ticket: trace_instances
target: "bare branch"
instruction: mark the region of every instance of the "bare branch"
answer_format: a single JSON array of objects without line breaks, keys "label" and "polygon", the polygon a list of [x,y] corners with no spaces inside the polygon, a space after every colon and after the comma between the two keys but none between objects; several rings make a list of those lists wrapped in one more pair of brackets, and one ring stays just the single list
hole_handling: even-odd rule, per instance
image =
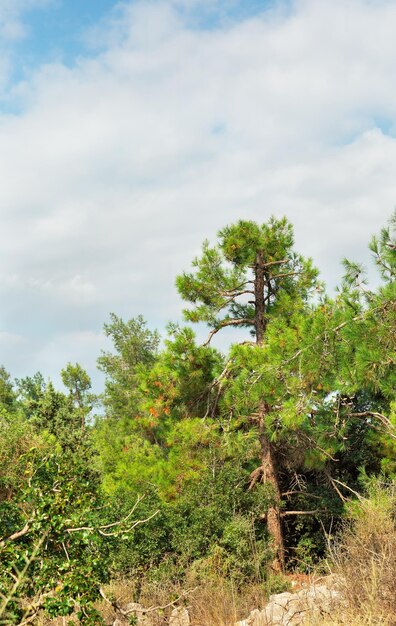
[{"label": "bare branch", "polygon": [[263,264],[263,267],[266,268],[274,265],[278,265],[283,264],[288,262],[288,259],[281,259],[283,260],[267,262]]},{"label": "bare branch", "polygon": [[229,290],[221,291],[220,294],[221,296],[233,299],[242,295],[247,294],[251,294],[255,295],[253,290],[246,289],[244,290],[239,290],[241,291],[235,290]]},{"label": "bare branch", "polygon": [[109,533],[104,531],[99,528],[97,529],[100,535],[108,537],[111,536],[116,536],[119,532],[126,533],[130,532],[136,527],[139,525],[147,522],[156,516],[159,512],[159,510],[158,510],[153,513],[153,514],[146,518],[141,520],[137,520],[130,526],[126,529],[122,529],[118,531],[112,532]]},{"label": "bare branch", "polygon": [[284,497],[292,495],[304,495],[304,497],[309,497],[320,500],[322,499],[321,497],[314,494],[309,493],[305,491],[300,491],[296,490],[298,491],[289,491],[281,493],[281,497]]},{"label": "bare branch", "polygon": [[29,532],[31,520],[30,521],[26,523],[23,529],[14,533],[8,537],[5,538],[0,541],[0,546],[2,546],[8,541],[12,541],[17,539],[25,535]]},{"label": "bare branch", "polygon": [[[120,532],[127,533],[129,532],[139,525],[144,523],[150,520],[158,514],[159,510],[156,511],[145,519],[136,520],[127,528],[119,528],[130,519],[136,508],[145,496],[138,496],[138,497],[133,507],[126,517],[122,519],[112,523],[96,527],[90,526],[82,526],[74,528],[68,528],[64,530],[69,533],[82,531],[97,532],[101,535],[106,537],[118,535]],[[113,532],[107,532],[108,529],[117,527],[117,530]]]},{"label": "bare branch", "polygon": [[133,613],[140,613],[144,615],[151,612],[157,611],[161,611],[172,606],[174,606],[182,599],[194,592],[195,592],[198,587],[184,591],[174,600],[164,605],[152,606],[147,608],[143,608],[143,606],[141,610],[135,608],[127,610],[123,609],[117,601],[113,601],[108,598],[105,593],[101,586],[99,589],[100,596],[117,611],[125,617]]},{"label": "bare branch", "polygon": [[355,495],[358,499],[362,501],[363,499],[361,495],[362,494],[360,494],[347,485],[339,480],[335,479],[336,478],[331,478],[331,480],[343,487]]},{"label": "bare branch", "polygon": [[281,517],[289,516],[310,515],[315,515],[315,514],[327,512],[326,510],[320,509],[314,509],[316,510],[300,511],[281,511],[280,514]]},{"label": "bare branch", "polygon": [[269,280],[275,280],[278,278],[293,276],[296,276],[300,274],[302,272],[284,272],[286,273],[282,273],[270,276]]},{"label": "bare branch", "polygon": [[138,495],[136,501],[127,516],[120,520],[109,524],[100,526],[99,528],[103,530],[116,526],[117,526],[128,521],[140,503],[145,497],[144,495],[142,496]]},{"label": "bare branch", "polygon": [[396,439],[396,432],[391,432],[395,430],[393,425],[389,419],[384,415],[378,412],[370,411],[364,411],[362,412],[354,412],[348,413],[348,416],[353,417],[372,417],[380,421],[385,428],[387,433],[391,438]]},{"label": "bare branch", "polygon": [[38,614],[38,610],[37,610],[29,617],[28,617],[18,624],[18,626],[24,626],[28,624],[31,624],[36,618]]},{"label": "bare branch", "polygon": [[179,597],[165,605],[159,606],[153,606],[146,609],[145,608],[145,613],[147,613],[155,611],[163,610],[171,606],[172,606],[176,605],[179,601],[192,593],[194,593],[198,588],[199,587],[195,587],[195,588],[182,592]]},{"label": "bare branch", "polygon": [[211,331],[208,337],[203,346],[209,345],[212,338],[218,332],[223,328],[228,326],[247,325],[254,325],[254,320],[247,318],[237,318],[233,319],[229,319],[221,322],[219,326]]}]

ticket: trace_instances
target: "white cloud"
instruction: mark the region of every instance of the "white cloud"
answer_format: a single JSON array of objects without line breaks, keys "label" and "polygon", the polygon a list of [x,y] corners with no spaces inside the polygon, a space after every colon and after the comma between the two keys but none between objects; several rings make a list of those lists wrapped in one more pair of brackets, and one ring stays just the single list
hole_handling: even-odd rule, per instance
[{"label": "white cloud", "polygon": [[[159,327],[181,313],[173,284],[175,275],[189,265],[205,237],[214,237],[219,227],[240,217],[265,221],[271,213],[286,214],[295,224],[298,249],[314,257],[331,286],[340,278],[339,260],[344,255],[367,261],[366,246],[370,236],[383,225],[395,203],[396,114],[395,49],[396,5],[392,2],[303,0],[286,11],[284,5],[249,20],[206,31],[187,28],[176,2],[125,4],[111,24],[90,36],[99,38],[105,49],[87,59],[81,58],[72,70],[60,65],[43,66],[19,90],[24,105],[22,115],[0,119],[0,201],[2,244],[0,254],[0,290],[3,302],[2,331],[24,335],[31,348],[12,360],[15,374],[32,371],[32,362],[46,373],[61,369],[67,360],[80,360],[92,370],[100,342],[99,329],[111,310],[128,317],[141,313]],[[80,341],[78,333],[95,333],[95,342]],[[3,350],[5,365],[11,354]]]}]

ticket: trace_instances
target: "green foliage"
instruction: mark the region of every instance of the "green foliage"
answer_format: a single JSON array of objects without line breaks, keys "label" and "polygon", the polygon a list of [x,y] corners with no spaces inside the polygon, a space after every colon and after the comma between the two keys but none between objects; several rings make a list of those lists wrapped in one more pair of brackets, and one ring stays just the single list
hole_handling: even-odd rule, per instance
[{"label": "green foliage", "polygon": [[10,375],[3,366],[0,366],[0,410],[4,415],[8,412],[12,412],[15,410],[16,402],[16,395],[12,381]]},{"label": "green foliage", "polygon": [[98,596],[98,585],[107,579],[107,557],[103,537],[95,529],[101,524],[98,513],[101,503],[97,488],[97,482],[84,463],[75,456],[64,452],[60,455],[33,448],[17,459],[19,463],[19,469],[25,468],[18,482],[14,482],[13,501],[2,501],[3,521],[0,531],[4,538],[0,543],[2,570],[0,577],[0,591],[4,599],[1,605],[0,614],[5,623],[16,624],[30,617],[43,607],[51,616],[68,615],[77,610],[81,622],[92,624],[101,623],[91,604]]},{"label": "green foliage", "polygon": [[[125,321],[113,314],[104,329],[114,348],[101,354],[97,364],[105,374],[104,412],[93,424],[92,411],[98,399],[91,393],[91,379],[79,364],[68,364],[60,373],[67,392],[62,392],[39,374],[13,382],[5,369],[0,367],[0,594],[0,622],[18,624],[44,607],[51,616],[72,614],[88,624],[101,623],[92,608],[100,586],[111,574],[179,581],[225,577],[238,586],[254,580],[273,587],[284,583],[268,576],[275,550],[266,525],[266,513],[276,507],[282,521],[289,568],[310,571],[325,552],[324,529],[336,531],[344,514],[345,502],[381,473],[393,477],[396,472],[396,348],[395,217],[369,244],[383,281],[376,290],[370,290],[362,267],[345,259],[345,277],[333,300],[321,294],[313,264],[293,251],[293,230],[288,220],[271,218],[265,225],[242,220],[221,230],[215,247],[205,241],[201,257],[176,281],[180,293],[192,306],[184,313],[189,321],[209,323],[213,334],[225,326],[245,326],[256,335],[256,344],[232,345],[224,356],[207,345],[199,346],[191,328],[171,324],[160,349],[160,338],[141,317]],[[270,448],[277,474],[276,485],[253,480]],[[137,511],[144,524],[125,523],[138,495],[146,494]]]},{"label": "green foliage", "polygon": [[370,249],[374,254],[376,263],[383,279],[388,282],[393,282],[396,276],[396,211],[395,209],[387,227],[382,228],[379,236],[373,236],[370,243]]},{"label": "green foliage", "polygon": [[[256,578],[272,555],[263,524],[257,519],[258,513],[267,507],[272,497],[269,489],[263,485],[255,492],[246,490],[249,474],[248,468],[229,460],[222,462],[212,457],[212,468],[203,470],[193,483],[184,483],[177,499],[167,502],[151,493],[143,503],[142,513],[147,516],[154,510],[159,509],[158,515],[147,523],[136,528],[130,538],[119,544],[112,567],[123,575],[146,575],[155,580],[171,579],[175,582],[182,582],[188,573],[199,578],[218,575],[221,555],[221,571],[230,571],[238,586],[250,577]],[[239,536],[243,537],[243,544],[238,548]]]},{"label": "green foliage", "polygon": [[204,422],[199,418],[207,413],[213,391],[212,386],[213,379],[222,366],[222,358],[213,349],[196,346],[194,334],[190,329],[171,326],[164,350],[146,366],[142,363],[135,363],[133,371],[133,402],[127,412],[124,404],[123,414],[117,413],[123,393],[123,385],[112,387],[104,400],[111,416],[98,421],[94,437],[99,456],[96,462],[104,476],[103,487],[109,494],[123,491],[134,494],[155,486],[166,500],[176,496],[183,482],[193,481],[204,467],[208,448],[219,435],[217,426],[210,417]]},{"label": "green foliage", "polygon": [[91,386],[91,379],[87,373],[78,363],[73,366],[70,362],[61,372],[62,382],[69,392],[69,399],[73,402],[74,413],[78,414],[80,418],[81,429],[85,429],[87,419],[96,401],[96,396],[90,392]]},{"label": "green foliage", "polygon": [[17,381],[17,404],[19,411],[34,429],[38,432],[44,432],[55,437],[59,445],[66,449],[74,449],[86,439],[85,423],[94,403],[94,397],[88,393],[91,384],[88,375],[78,364],[74,366],[69,364],[61,373],[63,379],[69,390],[69,396],[55,389],[52,381],[46,382],[40,373]]},{"label": "green foliage", "polygon": [[98,358],[98,367],[106,376],[104,403],[108,414],[117,418],[134,413],[136,398],[136,389],[138,385],[137,375],[141,366],[148,369],[154,364],[158,352],[159,336],[157,332],[153,332],[146,328],[146,323],[141,316],[125,322],[114,314],[110,315],[111,322],[104,325],[104,333],[112,340],[116,353],[105,352]]},{"label": "green foliage", "polygon": [[258,260],[265,266],[265,315],[270,316],[277,312],[285,315],[296,308],[298,301],[306,299],[309,293],[318,286],[316,281],[317,272],[309,259],[305,259],[293,251],[293,228],[286,218],[278,219],[272,217],[267,223],[260,225],[254,222],[241,220],[235,224],[226,227],[218,233],[219,242],[217,246],[211,248],[208,242],[204,242],[201,258],[196,258],[193,262],[194,272],[180,274],[176,281],[177,288],[183,299],[193,304],[193,308],[184,310],[186,319],[193,322],[204,321],[216,331],[223,326],[238,325],[249,327],[256,325],[257,305],[254,281]]}]

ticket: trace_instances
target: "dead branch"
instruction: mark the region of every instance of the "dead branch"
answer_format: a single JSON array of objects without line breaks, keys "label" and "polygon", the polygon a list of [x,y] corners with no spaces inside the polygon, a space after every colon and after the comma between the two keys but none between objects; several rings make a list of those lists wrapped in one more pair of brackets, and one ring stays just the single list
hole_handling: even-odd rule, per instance
[{"label": "dead branch", "polygon": [[335,479],[333,479],[328,470],[325,470],[325,474],[331,485],[343,503],[347,501],[347,499],[341,492],[337,487]]},{"label": "dead branch", "polygon": [[309,493],[305,491],[300,491],[296,490],[298,491],[289,491],[281,493],[281,497],[284,497],[292,495],[304,495],[304,497],[309,497],[320,500],[322,499],[321,497],[314,494]]},{"label": "dead branch", "polygon": [[23,529],[14,533],[8,537],[4,538],[0,540],[0,546],[3,547],[5,543],[9,541],[13,541],[25,535],[29,532],[31,520],[30,521],[26,523]]},{"label": "dead branch", "polygon": [[278,278],[294,276],[301,274],[301,272],[296,271],[294,272],[287,272],[274,275],[270,277],[270,280],[275,280]]},{"label": "dead branch", "polygon": [[215,334],[225,327],[230,326],[236,326],[244,324],[245,325],[254,325],[254,321],[249,318],[232,318],[221,322],[219,326],[215,328],[210,332],[208,337],[206,341],[204,342],[203,346],[209,345],[211,340]]},{"label": "dead branch", "polygon": [[125,518],[109,525],[94,527],[83,526],[74,528],[68,528],[64,530],[69,533],[82,531],[97,532],[103,536],[109,537],[110,536],[116,536],[121,532],[125,533],[129,532],[139,525],[144,523],[150,520],[158,514],[160,510],[157,510],[151,515],[144,519],[134,521],[127,529],[120,529],[114,532],[106,532],[104,529],[111,527],[120,526],[130,517],[130,514]]},{"label": "dead branch", "polygon": [[363,501],[363,497],[357,492],[347,485],[339,480],[330,477],[332,481],[333,481],[346,489],[352,493],[361,501]]},{"label": "dead branch", "polygon": [[102,598],[117,611],[122,615],[126,617],[131,614],[139,612],[143,615],[152,612],[157,611],[161,611],[172,606],[174,606],[182,599],[195,592],[198,587],[182,592],[176,599],[164,605],[153,606],[139,610],[135,608],[126,610],[121,607],[118,601],[114,600],[110,600],[106,595],[102,587],[100,587],[99,592]]},{"label": "dead branch", "polygon": [[346,415],[353,417],[372,417],[376,419],[383,425],[386,430],[386,433],[392,438],[396,439],[396,432],[391,432],[395,430],[393,425],[389,419],[389,418],[382,414],[378,412],[372,411],[365,411],[361,412],[351,412]]},{"label": "dead branch", "polygon": [[244,290],[236,291],[231,290],[227,291],[221,291],[220,294],[223,297],[229,298],[233,300],[234,299],[242,295],[247,294],[251,294],[255,295],[253,290],[246,289]]},{"label": "dead branch", "polygon": [[283,264],[288,262],[288,259],[281,259],[283,260],[275,261],[270,261],[263,264],[263,267],[266,268],[275,265]]},{"label": "dead branch", "polygon": [[155,606],[145,609],[145,613],[149,613],[150,612],[163,610],[171,606],[175,606],[180,600],[195,592],[198,588],[199,587],[195,587],[195,588],[182,592],[179,597],[165,605],[159,606]]},{"label": "dead branch", "polygon": [[324,509],[314,509],[316,510],[300,511],[281,511],[280,513],[280,517],[290,516],[309,515],[313,515],[326,512],[326,510]]}]

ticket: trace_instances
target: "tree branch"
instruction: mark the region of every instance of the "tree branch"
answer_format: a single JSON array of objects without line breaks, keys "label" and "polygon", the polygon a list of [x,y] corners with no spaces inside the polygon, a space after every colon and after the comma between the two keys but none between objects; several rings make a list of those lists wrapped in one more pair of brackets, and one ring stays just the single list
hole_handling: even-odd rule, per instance
[{"label": "tree branch", "polygon": [[288,262],[288,259],[281,259],[283,260],[276,261],[272,261],[264,263],[263,266],[265,268],[275,265],[278,265],[283,264]]},{"label": "tree branch", "polygon": [[254,325],[254,320],[247,318],[242,318],[240,319],[237,318],[233,319],[229,319],[224,321],[217,327],[212,330],[209,335],[207,340],[204,342],[203,346],[209,345],[211,340],[215,334],[225,327],[230,326],[235,326],[244,324],[245,325]]},{"label": "tree branch", "polygon": [[269,279],[270,280],[275,280],[278,278],[284,277],[295,276],[299,275],[302,272],[297,272],[297,271],[295,272],[287,272],[274,275],[271,275]]},{"label": "tree branch", "polygon": [[298,491],[289,491],[281,493],[281,497],[286,497],[292,495],[302,495],[305,497],[309,497],[320,500],[322,499],[321,497],[311,493],[303,491],[299,490],[301,491],[296,490]]},{"label": "tree branch", "polygon": [[300,511],[281,511],[280,514],[281,517],[289,516],[310,515],[314,515],[318,513],[323,513],[327,511],[323,509],[314,509],[316,510]]},{"label": "tree branch", "polygon": [[346,415],[353,417],[373,417],[379,420],[385,428],[387,433],[391,438],[396,439],[396,432],[391,432],[395,430],[393,425],[389,419],[384,415],[378,412],[372,411],[365,411],[361,412],[351,412]]},{"label": "tree branch", "polygon": [[150,520],[158,514],[159,510],[156,511],[152,514],[146,518],[141,520],[135,520],[132,525],[125,529],[120,529],[113,532],[105,532],[110,528],[119,527],[127,522],[130,518],[134,512],[139,503],[143,500],[145,496],[138,496],[138,497],[133,507],[126,517],[122,519],[112,523],[95,527],[82,526],[74,528],[68,528],[64,530],[69,533],[82,531],[84,530],[92,532],[96,531],[103,536],[116,536],[120,532],[126,533],[131,531],[137,526]]},{"label": "tree branch", "polygon": [[26,523],[23,529],[14,533],[8,537],[5,538],[0,541],[0,546],[2,546],[8,541],[12,541],[17,539],[25,535],[29,532],[31,520],[30,521]]},{"label": "tree branch", "polygon": [[249,289],[244,289],[246,290],[239,290],[241,291],[234,290],[236,291],[232,290],[221,291],[220,294],[221,296],[233,299],[239,296],[246,294],[253,294],[254,296],[254,291]]},{"label": "tree branch", "polygon": [[113,601],[108,598],[105,593],[101,586],[99,589],[100,596],[117,611],[122,615],[126,617],[132,613],[140,613],[144,615],[151,612],[157,611],[161,611],[171,606],[175,606],[180,600],[194,592],[198,587],[182,592],[179,597],[165,605],[154,606],[147,608],[142,607],[141,611],[137,608],[126,610],[121,607],[117,601]]}]

